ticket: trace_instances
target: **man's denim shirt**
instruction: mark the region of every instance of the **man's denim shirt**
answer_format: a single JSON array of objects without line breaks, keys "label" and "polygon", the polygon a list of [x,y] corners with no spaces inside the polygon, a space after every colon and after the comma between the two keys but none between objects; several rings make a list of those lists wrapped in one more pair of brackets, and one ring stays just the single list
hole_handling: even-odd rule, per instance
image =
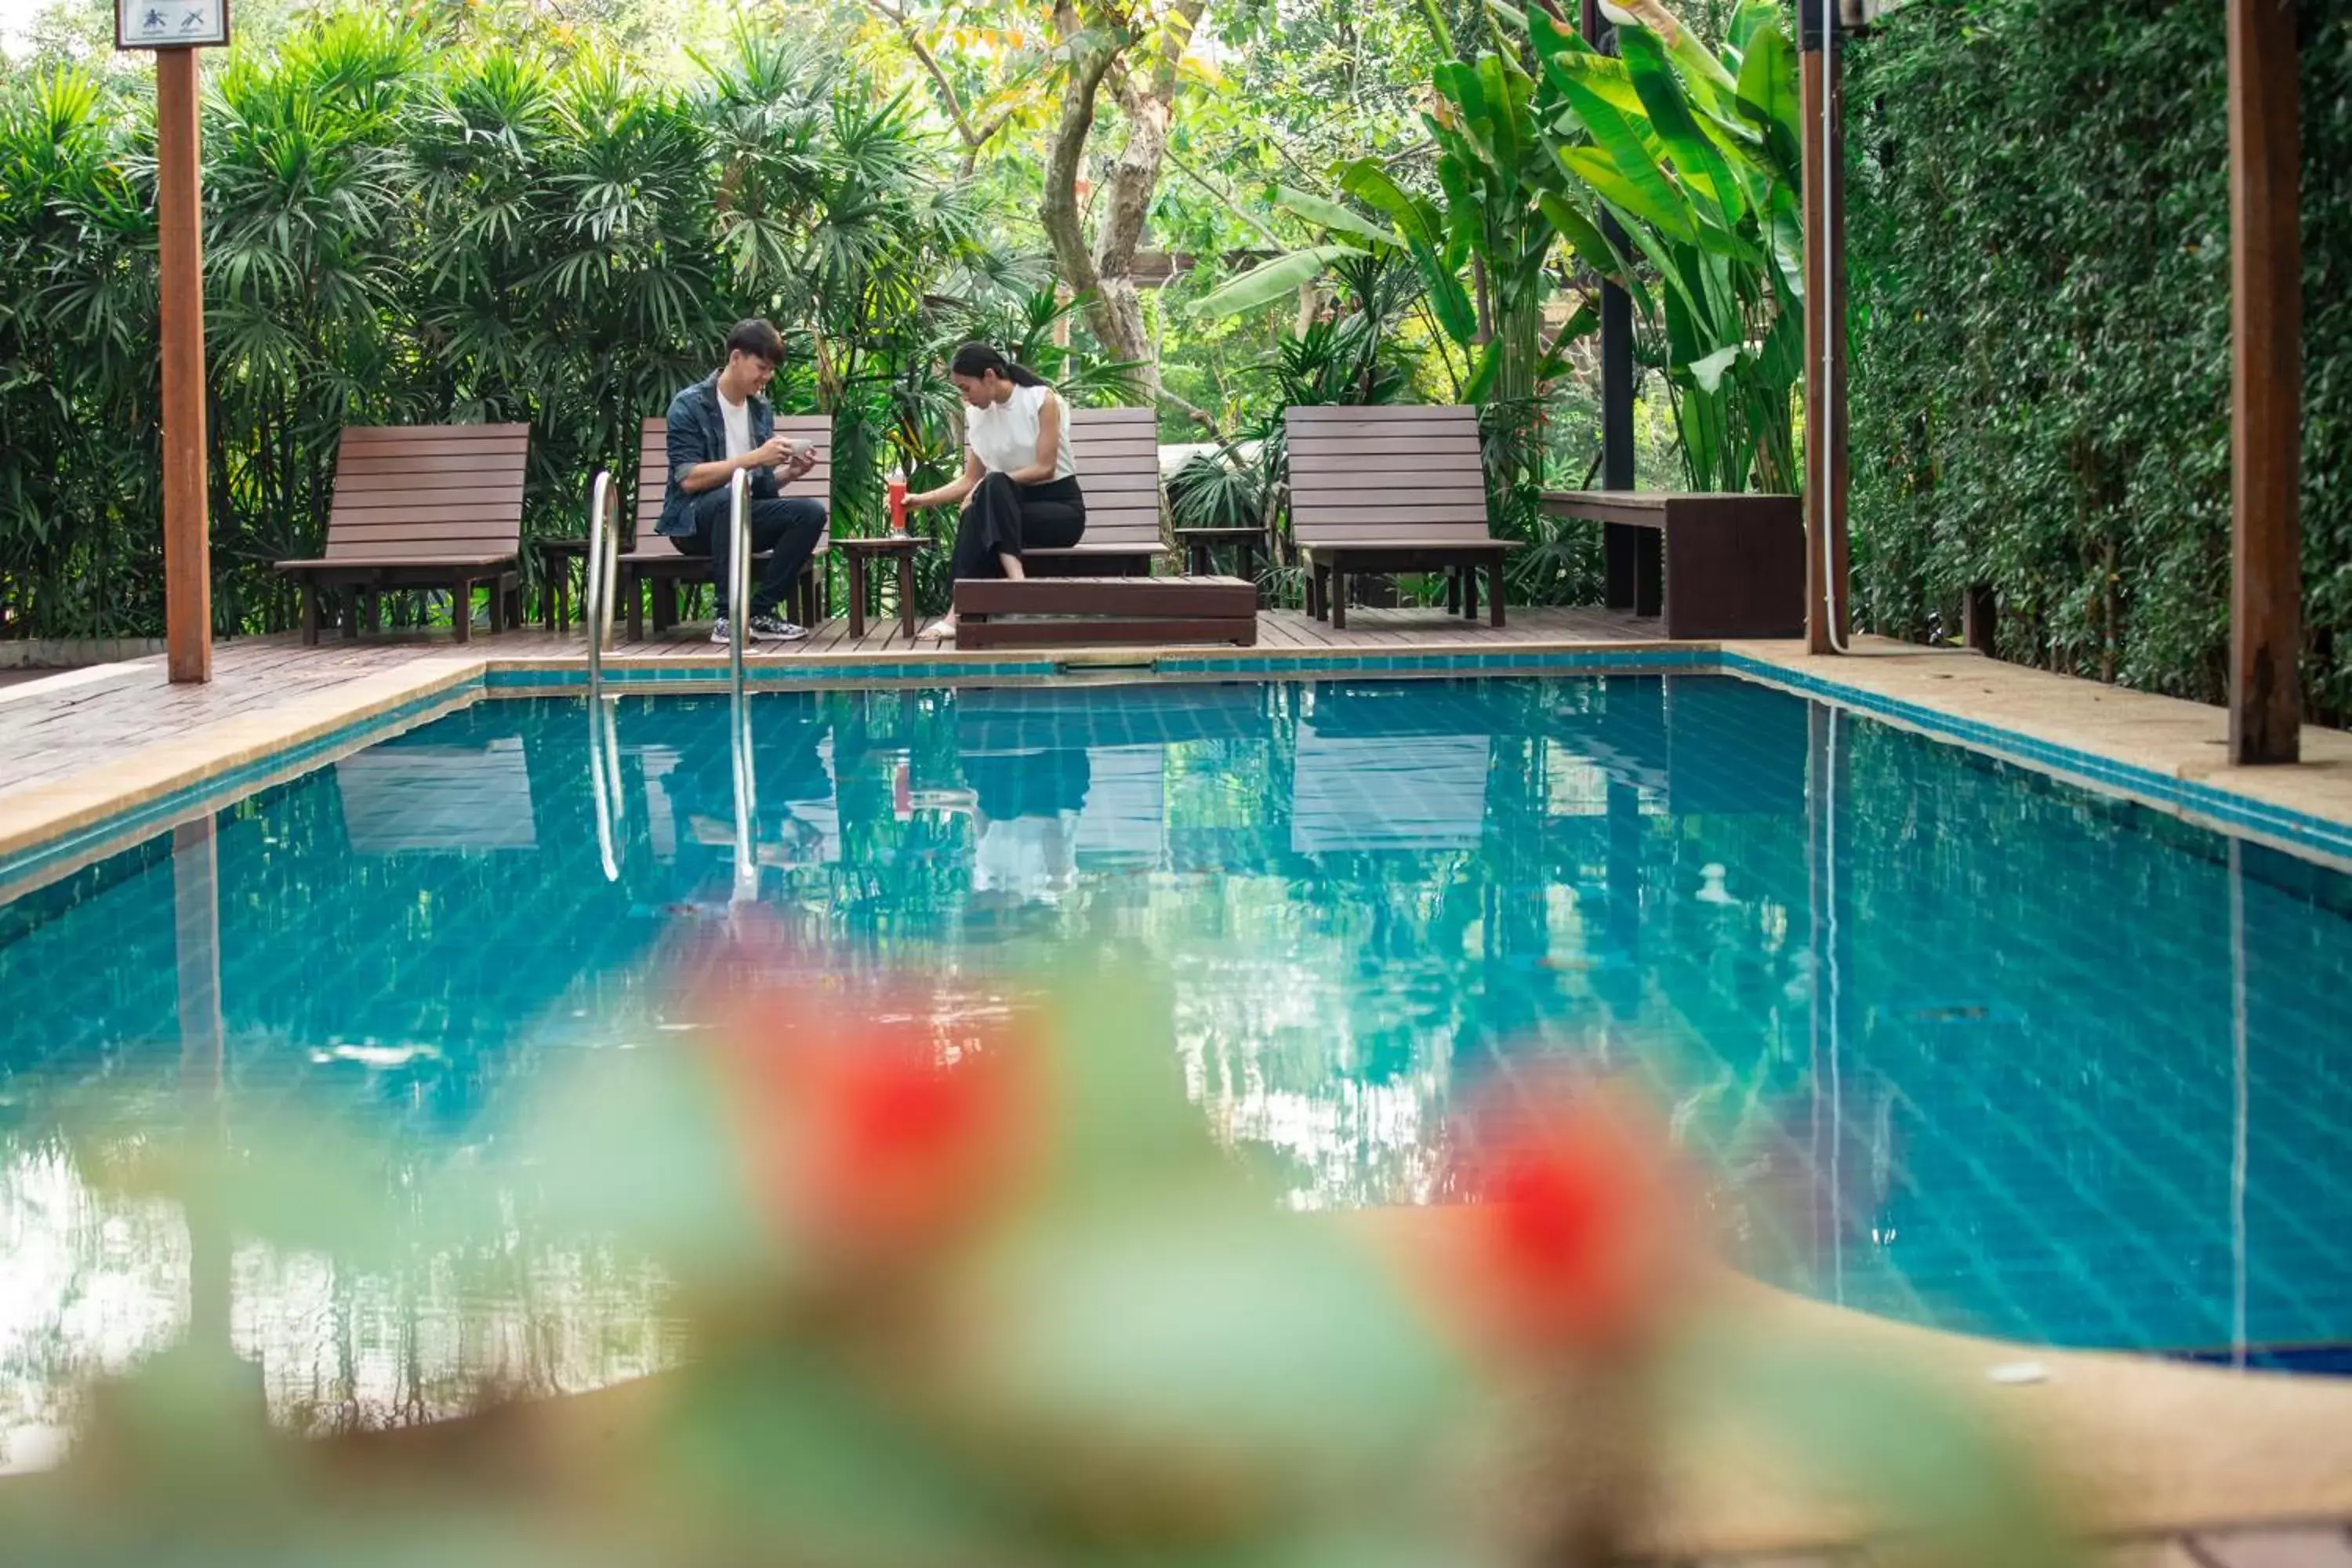
[{"label": "man's denim shirt", "polygon": [[[694,534],[693,504],[698,498],[682,489],[683,475],[700,463],[723,460],[728,457],[725,428],[715,374],[677,392],[667,415],[667,445],[669,466],[667,488],[656,531],[661,536],[673,537]],[[754,448],[772,438],[774,426],[772,410],[765,399],[755,395],[748,402],[751,437]],[[779,494],[772,470],[762,466],[749,473],[751,497],[763,500]]]}]

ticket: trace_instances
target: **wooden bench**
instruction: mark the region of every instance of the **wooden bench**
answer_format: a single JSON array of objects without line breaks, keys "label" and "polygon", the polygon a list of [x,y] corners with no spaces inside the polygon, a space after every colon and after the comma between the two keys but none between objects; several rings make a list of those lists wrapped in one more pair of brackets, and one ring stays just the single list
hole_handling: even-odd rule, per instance
[{"label": "wooden bench", "polygon": [[1337,628],[1345,627],[1348,576],[1355,573],[1444,572],[1450,574],[1448,607],[1475,621],[1478,606],[1477,573],[1486,570],[1493,626],[1506,625],[1502,569],[1516,542],[1492,537],[1475,409],[1462,405],[1435,406],[1297,406],[1285,410],[1293,536],[1308,568],[1307,609]]},{"label": "wooden bench", "polygon": [[[636,493],[635,543],[619,557],[618,584],[625,607],[630,639],[644,637],[646,588],[651,585],[656,635],[667,633],[678,619],[677,584],[707,583],[712,574],[709,557],[686,553],[673,540],[656,531],[667,492],[669,471],[666,419],[651,417],[643,420]],[[776,416],[774,431],[799,443],[814,443],[817,455],[814,467],[783,493],[819,500],[830,510],[832,431],[829,415]],[[831,611],[825,583],[826,556],[831,542],[829,520],[786,605],[792,619],[812,626]],[[752,580],[757,581],[756,563],[767,560],[767,552],[754,552]]]},{"label": "wooden bench", "polygon": [[470,641],[474,588],[489,589],[490,630],[520,625],[519,554],[529,431],[527,424],[345,428],[341,433],[324,552],[320,558],[277,562],[275,569],[299,581],[302,595],[302,640],[310,646],[319,642],[320,589],[341,589],[346,637],[359,635],[361,592],[368,592],[371,621],[380,613],[375,595],[389,588],[449,591],[455,637]]},{"label": "wooden bench", "polygon": [[1164,550],[1156,412],[1146,407],[1069,409],[1069,437],[1087,507],[1086,527],[1077,545],[1061,549],[1033,549],[1023,552],[1024,566],[1032,577],[1094,577],[1148,574]]},{"label": "wooden bench", "polygon": [[959,649],[1091,646],[1149,646],[1213,643],[1254,647],[1256,640],[1256,584],[1244,579],[1121,576],[1106,578],[961,579],[955,583],[956,644]]},{"label": "wooden bench", "polygon": [[1802,635],[1805,620],[1805,538],[1801,499],[1791,495],[1607,491],[1546,491],[1540,504],[1548,515],[1596,521],[1603,525],[1605,604],[1645,616],[1662,616],[1668,638],[1788,637]]}]

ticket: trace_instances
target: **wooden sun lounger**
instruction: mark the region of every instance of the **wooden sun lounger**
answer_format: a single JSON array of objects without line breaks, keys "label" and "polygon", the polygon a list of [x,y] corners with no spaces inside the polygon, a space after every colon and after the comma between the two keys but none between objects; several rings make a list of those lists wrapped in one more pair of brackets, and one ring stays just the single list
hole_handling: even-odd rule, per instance
[{"label": "wooden sun lounger", "polygon": [[1161,538],[1161,494],[1155,414],[1145,407],[1072,410],[1070,436],[1087,502],[1087,526],[1077,546],[1024,551],[1024,580],[967,579],[952,584],[959,648],[1121,646],[1213,642],[1255,645],[1255,587],[1238,579],[1153,577],[1149,573],[1165,550]]},{"label": "wooden sun lounger", "polygon": [[[665,418],[649,416],[642,422],[634,545],[620,555],[618,582],[632,641],[645,636],[645,586],[652,586],[654,629],[657,635],[667,633],[678,619],[677,584],[708,582],[711,572],[708,557],[689,554],[656,531],[670,477]],[[830,510],[832,431],[829,415],[778,416],[773,423],[776,433],[816,447],[817,460],[810,471],[783,492],[787,495],[817,498]],[[793,619],[812,626],[831,611],[824,587],[824,563],[831,543],[829,521],[796,585],[788,607]],[[753,552],[753,579],[767,552]]]},{"label": "wooden sun lounger", "polygon": [[341,589],[346,636],[359,635],[360,594],[368,592],[371,619],[377,608],[373,595],[385,589],[445,589],[451,594],[455,638],[470,641],[472,592],[477,586],[490,590],[490,630],[520,625],[519,555],[529,430],[527,424],[347,427],[341,434],[324,552],[320,558],[277,562],[276,569],[299,581],[302,595],[302,639],[309,646],[319,642],[320,589]]},{"label": "wooden sun lounger", "polygon": [[1033,576],[1101,577],[1148,574],[1165,551],[1161,529],[1161,486],[1155,410],[1137,407],[1071,409],[1069,436],[1087,506],[1086,526],[1079,543],[1065,549],[1034,549],[1024,552],[1024,566]]},{"label": "wooden sun lounger", "polygon": [[1308,570],[1308,609],[1339,629],[1345,626],[1348,575],[1356,573],[1443,572],[1450,573],[1449,606],[1475,620],[1477,610],[1477,572],[1486,569],[1493,626],[1505,625],[1502,570],[1515,542],[1496,540],[1490,531],[1475,409],[1460,405],[1436,406],[1298,406],[1286,410],[1292,531]]}]

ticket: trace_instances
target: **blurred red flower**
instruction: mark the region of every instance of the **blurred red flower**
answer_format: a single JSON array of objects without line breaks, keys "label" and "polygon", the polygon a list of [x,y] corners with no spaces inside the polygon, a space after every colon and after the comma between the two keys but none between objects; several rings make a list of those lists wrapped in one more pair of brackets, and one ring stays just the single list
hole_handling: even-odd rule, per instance
[{"label": "blurred red flower", "polygon": [[1664,1138],[1624,1096],[1598,1086],[1558,1079],[1519,1083],[1476,1104],[1456,1131],[1456,1191],[1473,1203],[1466,1218],[1469,1253],[1464,1281],[1472,1314],[1512,1350],[1605,1354],[1640,1350],[1670,1316],[1690,1249],[1690,1220]]},{"label": "blurred red flower", "polygon": [[910,1262],[971,1236],[1008,1205],[1029,1173],[1036,1140],[1035,1083],[1013,1022],[1008,1016],[959,1017],[940,1007],[941,998],[914,983],[859,984],[818,974],[767,981],[740,991],[719,1010],[714,1056],[756,1204],[788,1237],[835,1268]]}]

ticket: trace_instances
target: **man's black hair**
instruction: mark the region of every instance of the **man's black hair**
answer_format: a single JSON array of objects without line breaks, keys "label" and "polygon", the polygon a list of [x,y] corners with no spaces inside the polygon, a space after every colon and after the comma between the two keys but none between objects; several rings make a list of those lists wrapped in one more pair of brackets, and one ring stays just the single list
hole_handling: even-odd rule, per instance
[{"label": "man's black hair", "polygon": [[738,322],[730,331],[725,345],[730,354],[737,352],[762,359],[772,367],[780,364],[785,355],[785,345],[779,331],[766,320],[748,319]]}]

